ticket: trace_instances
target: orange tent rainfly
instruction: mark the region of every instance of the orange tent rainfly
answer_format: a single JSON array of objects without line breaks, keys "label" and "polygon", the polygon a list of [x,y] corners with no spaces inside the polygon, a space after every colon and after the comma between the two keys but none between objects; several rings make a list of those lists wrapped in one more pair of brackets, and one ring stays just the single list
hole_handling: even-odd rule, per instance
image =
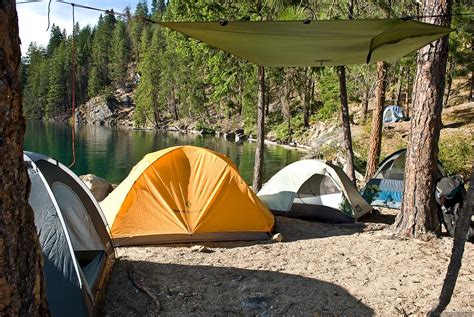
[{"label": "orange tent rainfly", "polygon": [[241,177],[237,169],[230,159],[223,155],[204,148],[189,146],[179,146],[161,150],[147,155],[134,167],[129,176],[100,204],[111,227],[111,234],[116,245],[130,245],[212,240],[250,240],[267,238],[275,222],[274,217]]}]

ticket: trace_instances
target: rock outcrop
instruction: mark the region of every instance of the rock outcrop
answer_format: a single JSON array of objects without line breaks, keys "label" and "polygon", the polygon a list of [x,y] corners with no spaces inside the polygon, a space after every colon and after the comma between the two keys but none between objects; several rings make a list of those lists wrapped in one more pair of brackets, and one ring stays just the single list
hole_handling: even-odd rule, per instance
[{"label": "rock outcrop", "polygon": [[113,190],[113,186],[108,182],[104,179],[93,174],[85,174],[87,175],[83,175],[79,176],[80,178],[90,190],[97,201],[101,201]]},{"label": "rock outcrop", "polygon": [[76,113],[76,122],[110,126],[115,126],[119,125],[124,126],[133,126],[133,122],[132,117],[134,108],[133,98],[130,94],[123,95],[122,92],[117,92],[117,96],[111,96],[107,97],[101,96],[90,99],[89,101],[79,107]]}]

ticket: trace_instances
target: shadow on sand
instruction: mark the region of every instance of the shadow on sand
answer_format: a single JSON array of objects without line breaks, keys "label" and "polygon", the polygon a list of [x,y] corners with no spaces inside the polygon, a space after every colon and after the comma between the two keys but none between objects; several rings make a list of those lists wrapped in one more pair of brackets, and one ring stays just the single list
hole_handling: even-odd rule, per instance
[{"label": "shadow on sand", "polygon": [[107,288],[106,299],[102,314],[112,316],[152,316],[158,314],[156,302],[143,292],[139,291],[134,284],[143,285],[152,296],[159,299],[162,316],[180,316],[187,315],[200,316],[249,315],[258,316],[303,315],[307,316],[336,315],[365,316],[373,315],[373,310],[362,303],[340,286],[316,279],[281,272],[263,271],[213,266],[166,264],[140,261],[120,260],[115,264],[112,276]]}]

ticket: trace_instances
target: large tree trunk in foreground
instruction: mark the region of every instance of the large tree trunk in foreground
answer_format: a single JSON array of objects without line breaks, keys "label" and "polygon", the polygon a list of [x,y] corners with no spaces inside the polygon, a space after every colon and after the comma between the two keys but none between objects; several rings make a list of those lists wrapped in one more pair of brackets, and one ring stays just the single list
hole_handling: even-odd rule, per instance
[{"label": "large tree trunk in foreground", "polygon": [[343,127],[344,143],[346,151],[346,160],[347,158],[346,172],[348,176],[355,185],[356,181],[354,170],[354,157],[353,153],[351,132],[347,93],[346,84],[345,66],[338,66],[337,69],[339,77],[340,89],[340,95],[342,111],[342,123]]},{"label": "large tree trunk in foreground", "polygon": [[20,54],[16,8],[14,0],[0,1],[0,172],[0,316],[39,316],[48,315],[42,272],[42,258],[35,226],[33,212],[28,203],[28,192],[27,188],[28,178],[23,162],[22,146],[25,127],[25,122],[22,112],[19,74]]},{"label": "large tree trunk in foreground", "polygon": [[[404,190],[401,210],[394,224],[395,233],[415,238],[422,237],[429,233],[438,232],[440,228],[436,202],[434,196],[436,183],[435,176],[438,158],[438,146],[441,124],[442,100],[444,94],[446,65],[448,49],[448,37],[446,36],[419,50],[417,61],[417,72],[414,86],[410,136],[410,141],[407,152],[404,181]],[[425,22],[441,25],[450,25],[451,1],[425,0],[423,15],[435,15],[439,17],[428,18]]]},{"label": "large tree trunk in foreground", "polygon": [[454,238],[451,256],[446,275],[437,305],[430,311],[429,316],[439,316],[444,310],[450,302],[455,286],[458,275],[461,267],[463,254],[466,241],[466,236],[470,226],[471,218],[474,208],[474,163],[471,172],[469,187],[461,213],[456,222]]},{"label": "large tree trunk in foreground", "polygon": [[377,166],[379,162],[381,147],[382,136],[383,110],[385,99],[387,68],[385,62],[377,62],[377,79],[375,93],[375,102],[372,114],[372,123],[369,144],[368,160],[367,163],[365,179],[367,180],[373,177],[377,169]]},{"label": "large tree trunk in foreground", "polygon": [[258,66],[258,104],[257,127],[257,142],[255,156],[254,174],[253,183],[253,188],[256,193],[261,189],[262,185],[263,174],[264,164],[264,150],[265,128],[265,86],[265,72],[263,66]]}]

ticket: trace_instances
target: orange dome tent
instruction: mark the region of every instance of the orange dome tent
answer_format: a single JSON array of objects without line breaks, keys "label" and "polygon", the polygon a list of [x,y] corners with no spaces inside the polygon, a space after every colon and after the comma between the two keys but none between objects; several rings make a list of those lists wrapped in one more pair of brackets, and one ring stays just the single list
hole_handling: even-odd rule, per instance
[{"label": "orange dome tent", "polygon": [[130,245],[197,241],[266,239],[274,224],[274,217],[241,177],[237,169],[230,159],[223,155],[204,148],[192,146],[179,146],[161,150],[147,155],[134,167],[129,176],[100,204],[111,227],[111,235],[117,245]]}]

